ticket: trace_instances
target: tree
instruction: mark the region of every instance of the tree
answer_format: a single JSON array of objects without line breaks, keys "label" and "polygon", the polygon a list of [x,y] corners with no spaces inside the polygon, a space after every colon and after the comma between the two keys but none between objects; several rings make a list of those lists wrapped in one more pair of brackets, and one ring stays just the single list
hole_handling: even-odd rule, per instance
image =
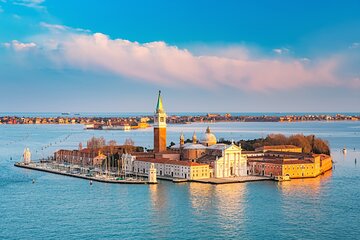
[{"label": "tree", "polygon": [[134,142],[131,138],[127,138],[124,143],[124,149],[126,153],[130,153],[134,148]]},{"label": "tree", "polygon": [[131,138],[127,138],[124,143],[124,145],[129,146],[134,146],[134,142]]},{"label": "tree", "polygon": [[192,143],[192,140],[191,139],[187,139],[183,142],[186,143]]},{"label": "tree", "polygon": [[[238,142],[241,144],[243,150],[248,151],[252,151],[259,147],[265,146],[278,145],[294,145],[302,148],[304,153],[308,153],[325,154],[330,155],[330,150],[329,143],[323,139],[317,138],[313,135],[304,136],[303,134],[297,134],[287,137],[281,134],[272,134],[264,138],[255,139],[251,140],[242,140]],[[223,142],[227,142],[224,139]]]},{"label": "tree", "polygon": [[321,138],[318,138],[314,139],[314,145],[313,152],[317,154],[325,154],[329,155],[330,153],[329,143],[325,140],[319,139]]},{"label": "tree", "polygon": [[115,140],[110,140],[108,143],[108,145],[110,149],[110,153],[113,154],[116,146],[117,144]]},{"label": "tree", "polygon": [[170,142],[169,148],[170,148],[175,145],[177,145],[173,142]]},{"label": "tree", "polygon": [[266,141],[268,145],[286,145],[288,143],[288,139],[285,135],[281,134],[270,134],[266,137],[265,141]]},{"label": "tree", "polygon": [[89,148],[91,150],[101,149],[104,145],[105,146],[106,141],[105,140],[103,137],[95,138],[97,137],[92,137],[91,139],[87,141],[87,148]]}]

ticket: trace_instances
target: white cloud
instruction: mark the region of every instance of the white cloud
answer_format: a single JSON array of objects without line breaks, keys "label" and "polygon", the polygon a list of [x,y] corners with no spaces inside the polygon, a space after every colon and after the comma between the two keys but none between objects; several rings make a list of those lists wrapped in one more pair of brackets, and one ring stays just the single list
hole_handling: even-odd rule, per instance
[{"label": "white cloud", "polygon": [[352,43],[349,47],[351,49],[355,49],[360,47],[360,42],[356,42]]},{"label": "white cloud", "polygon": [[45,22],[41,22],[40,25],[42,27],[52,31],[59,32],[64,31],[83,32],[87,33],[91,31],[89,30],[88,30],[80,28],[72,28],[64,25],[56,24],[50,24]]},{"label": "white cloud", "polygon": [[239,58],[213,55],[205,55],[196,56],[188,50],[169,45],[164,42],[152,42],[143,44],[122,39],[112,39],[101,33],[90,34],[70,34],[66,37],[59,40],[57,51],[46,52],[48,56],[59,64],[90,71],[95,70],[110,72],[124,77],[146,81],[158,84],[177,85],[195,85],[201,87],[210,87],[227,86],[242,89],[248,89],[261,91],[271,89],[286,89],[312,85],[337,85],[336,79],[332,73],[337,65],[337,58],[318,61],[310,66],[299,59],[288,59],[284,60],[273,58],[267,58],[253,59],[251,55],[244,50]]},{"label": "white cloud", "polygon": [[305,58],[302,58],[299,60],[305,63],[309,63],[311,60],[309,58],[303,57]]},{"label": "white cloud", "polygon": [[44,0],[13,0],[13,4],[27,7],[32,8],[39,9],[43,9],[45,8],[42,4],[46,1]]},{"label": "white cloud", "polygon": [[245,90],[265,91],[274,89],[285,90],[309,86],[337,86],[341,84],[335,74],[340,64],[341,59],[334,57],[328,57],[324,59],[314,59],[310,61],[306,59],[298,59],[289,57],[285,59],[276,57],[254,56],[245,47],[233,48],[242,50],[229,55],[229,48],[224,51],[218,50],[209,54],[204,51],[199,56],[186,49],[169,45],[162,41],[145,43],[132,42],[124,39],[112,39],[101,33],[90,34],[77,31],[65,26],[46,24],[41,25],[50,29],[50,33],[35,37],[36,41],[22,45],[18,42],[8,43],[10,47],[16,49],[37,47],[35,57],[43,56],[54,66],[65,69],[72,68],[90,72],[97,71],[114,74],[124,78],[164,85],[180,87],[187,86],[196,86],[202,88],[214,88],[225,86]]},{"label": "white cloud", "polygon": [[13,40],[13,41],[6,43],[2,44],[7,48],[10,48],[16,51],[22,51],[34,48],[37,46],[34,42],[27,43],[23,43],[16,40]]},{"label": "white cloud", "polygon": [[289,49],[287,48],[275,48],[277,49],[273,49],[273,52],[280,55],[284,54],[289,53]]}]

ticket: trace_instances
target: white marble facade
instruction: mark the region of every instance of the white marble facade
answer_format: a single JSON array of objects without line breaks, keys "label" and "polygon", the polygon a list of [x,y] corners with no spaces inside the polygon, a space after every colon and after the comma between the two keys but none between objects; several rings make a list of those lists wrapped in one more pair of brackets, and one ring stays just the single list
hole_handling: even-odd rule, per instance
[{"label": "white marble facade", "polygon": [[[232,144],[228,146],[227,145],[222,147],[222,156],[217,158],[214,162],[214,177],[217,178],[232,177],[243,176],[247,176],[247,157],[241,154],[241,147],[236,146],[235,144]],[[216,145],[213,146],[216,147]]]}]

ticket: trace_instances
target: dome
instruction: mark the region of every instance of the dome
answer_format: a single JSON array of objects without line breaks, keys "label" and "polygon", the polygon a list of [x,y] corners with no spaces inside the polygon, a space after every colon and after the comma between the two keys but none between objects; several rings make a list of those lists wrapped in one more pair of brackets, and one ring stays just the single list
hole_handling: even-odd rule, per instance
[{"label": "dome", "polygon": [[206,131],[202,139],[201,138],[201,143],[205,145],[205,146],[209,146],[213,145],[217,143],[216,136],[212,133],[211,132],[209,126],[206,130]]}]

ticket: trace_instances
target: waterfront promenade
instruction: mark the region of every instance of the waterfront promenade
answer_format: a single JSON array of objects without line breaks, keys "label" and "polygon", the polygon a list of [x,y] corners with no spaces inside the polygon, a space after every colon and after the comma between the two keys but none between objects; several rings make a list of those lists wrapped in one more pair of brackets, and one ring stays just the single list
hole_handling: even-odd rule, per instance
[{"label": "waterfront promenade", "polygon": [[69,172],[59,170],[48,166],[43,164],[33,163],[26,165],[24,163],[18,162],[14,164],[14,166],[27,169],[45,172],[55,174],[72,177],[99,182],[105,183],[118,184],[149,184],[149,182],[142,179],[129,179],[131,178],[120,180],[115,179],[117,178],[108,177],[102,176],[104,177],[88,176],[80,173],[76,174]]},{"label": "waterfront promenade", "polygon": [[[29,164],[25,164],[22,162],[16,162],[14,166],[27,169],[61,175],[65,176],[72,177],[99,182],[105,183],[118,184],[153,184],[144,179],[148,178],[147,174],[129,174],[131,177],[124,179],[120,179],[120,180],[115,177],[111,177],[104,175],[89,176],[85,174],[81,173],[73,173],[69,171],[61,170],[59,168],[55,168],[52,164],[42,163],[37,163],[33,162]],[[183,179],[163,176],[157,176],[158,179],[168,181],[175,183],[195,182],[199,183],[208,184],[224,184],[241,183],[263,181],[273,181],[274,179],[268,177],[262,176],[245,176],[241,177],[221,178],[213,178],[194,180]]]}]

